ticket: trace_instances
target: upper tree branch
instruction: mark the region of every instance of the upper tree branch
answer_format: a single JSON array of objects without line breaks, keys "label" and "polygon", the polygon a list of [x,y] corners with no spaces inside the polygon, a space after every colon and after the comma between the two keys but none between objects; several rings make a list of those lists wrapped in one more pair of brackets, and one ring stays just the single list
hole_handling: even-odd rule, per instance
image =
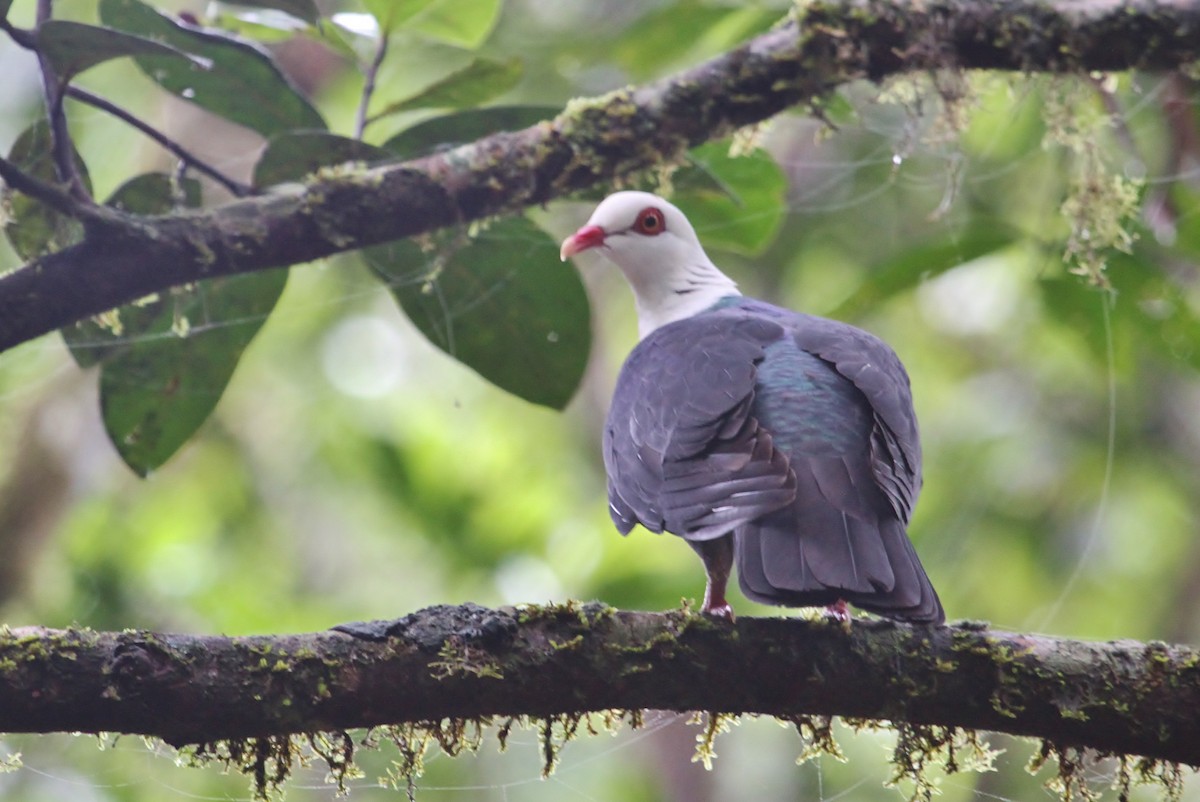
[{"label": "upper tree branch", "polygon": [[31,628],[0,630],[0,731],[104,731],[155,735],[175,744],[457,718],[521,715],[545,716],[620,708],[849,717],[989,730],[1039,737],[1058,744],[1200,765],[1200,651],[1186,647],[1130,642],[1090,643],[998,632],[975,626],[923,628],[880,622],[743,618],[732,624],[683,611],[664,614],[621,612],[599,605],[494,610],[467,605],[431,608],[399,620],[354,626],[368,638],[332,631],[305,635],[232,638]]},{"label": "upper tree branch", "polygon": [[815,0],[806,4],[803,17],[704,64],[664,80],[597,99],[573,102],[553,121],[518,132],[495,135],[451,151],[414,162],[315,178],[280,195],[239,201],[206,212],[155,218],[127,218],[120,233],[107,228],[79,245],[48,256],[0,278],[0,350],[154,292],[205,278],[289,265],[530,206],[679,157],[685,149],[800,104],[815,102],[846,81],[940,68],[972,68],[1053,72],[1176,68],[1200,58],[1200,4],[1143,1],[1122,3],[1016,0],[1004,3],[937,0],[915,5],[903,0]]}]

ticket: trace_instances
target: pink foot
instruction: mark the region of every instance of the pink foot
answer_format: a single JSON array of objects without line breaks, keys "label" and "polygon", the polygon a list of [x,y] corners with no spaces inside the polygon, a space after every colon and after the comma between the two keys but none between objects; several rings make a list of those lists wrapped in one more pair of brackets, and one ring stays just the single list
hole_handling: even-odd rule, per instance
[{"label": "pink foot", "polygon": [[707,604],[702,607],[701,613],[717,618],[723,618],[727,619],[731,622],[735,620],[733,609],[727,602],[715,605]]},{"label": "pink foot", "polygon": [[851,615],[849,611],[845,600],[840,599],[833,604],[826,607],[826,614],[835,619],[843,623],[848,623],[851,619]]}]

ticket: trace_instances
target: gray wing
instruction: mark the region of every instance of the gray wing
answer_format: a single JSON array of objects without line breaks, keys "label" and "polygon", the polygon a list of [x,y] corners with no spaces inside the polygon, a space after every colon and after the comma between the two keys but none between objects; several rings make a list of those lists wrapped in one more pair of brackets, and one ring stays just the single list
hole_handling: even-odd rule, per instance
[{"label": "gray wing", "polygon": [[873,417],[870,446],[872,472],[876,482],[887,497],[897,517],[905,524],[909,521],[922,483],[922,459],[917,420],[913,411],[910,382],[906,370],[891,348],[872,334],[844,323],[801,315],[802,322],[795,332],[795,341],[800,348],[819,357],[832,365],[838,373],[851,381],[869,403]]},{"label": "gray wing", "polygon": [[790,503],[795,498],[795,481],[784,455],[750,412],[755,399],[756,376],[766,345],[783,337],[783,328],[774,322],[734,312],[711,313],[675,322],[653,332],[634,349],[620,372],[604,433],[603,455],[608,475],[610,512],[618,530],[627,534],[637,522],[655,532],[667,531],[694,541],[720,537],[742,524]]}]

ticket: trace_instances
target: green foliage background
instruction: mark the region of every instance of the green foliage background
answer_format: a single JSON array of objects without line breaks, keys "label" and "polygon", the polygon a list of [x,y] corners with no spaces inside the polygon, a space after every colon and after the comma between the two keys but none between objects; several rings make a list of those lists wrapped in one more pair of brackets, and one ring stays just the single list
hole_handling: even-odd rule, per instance
[{"label": "green foliage background", "polygon": [[[1197,260],[1200,256],[1198,154],[1177,136],[1198,126],[1195,84],[1176,76],[1120,76],[1108,81],[969,75],[847,87],[822,110],[834,130],[799,110],[734,143],[751,156],[731,159],[729,142],[706,146],[670,178],[716,260],[751,294],[867,327],[892,343],[911,371],[926,450],[926,485],[911,532],[951,618],[987,619],[998,627],[1084,638],[1194,641],[1200,634],[1200,406]],[[186,298],[188,332],[218,331],[242,354],[233,375],[188,382],[184,401],[206,422],[184,448],[140,480],[123,462],[104,432],[133,402],[98,404],[99,378],[136,338],[94,325],[71,336],[76,359],[103,350],[104,368],[80,370],[59,337],[47,337],[0,356],[0,619],[12,625],[123,627],[236,634],[315,630],[348,620],[389,617],[437,603],[503,604],[597,598],[622,608],[665,609],[702,592],[702,568],[682,542],[639,531],[622,540],[608,521],[598,432],[617,367],[636,337],[629,293],[611,267],[586,257],[577,265],[592,301],[590,368],[564,412],[522,401],[446,355],[445,327],[426,287],[437,256],[464,236],[537,261],[508,266],[540,277],[511,305],[468,283],[453,299],[462,312],[476,293],[507,339],[520,315],[588,317],[544,289],[577,267],[558,264],[552,249],[512,246],[533,227],[462,232],[405,249],[397,273],[351,255],[292,270],[274,313],[228,300],[232,287]],[[571,99],[667,74],[724,50],[773,24],[791,4],[673,1],[652,3],[465,0],[345,3],[335,10],[390,15],[391,34],[365,142],[396,153],[486,131],[476,111],[417,127],[454,111],[503,102],[498,118],[522,125]],[[653,715],[646,731],[572,742],[554,779],[542,782],[535,734],[517,735],[505,756],[486,743],[478,757],[432,759],[418,798],[447,800],[797,798],[887,799],[889,733],[841,734],[848,761],[793,765],[803,746],[793,730],[753,721],[720,738],[712,773],[689,761],[696,728]],[[0,797],[13,802],[66,798],[117,800],[247,798],[246,779],[177,765],[168,749],[125,739],[48,737],[0,739],[0,756],[19,751],[27,768],[0,776]],[[333,133],[351,137],[371,42],[328,21],[296,38],[242,7],[160,2],[162,9],[221,13],[208,21],[269,44],[311,98],[256,128],[267,135],[299,125],[317,108]],[[162,92],[130,58],[90,68],[78,83],[128,107],[248,183],[264,140]],[[110,197],[134,175],[173,167],[155,147],[103,113],[71,103],[72,132],[98,198]],[[32,59],[5,40],[0,47],[0,143],[6,150],[41,112]],[[1022,768],[1031,746],[998,738],[1000,772],[946,778],[944,799],[1032,798],[1043,793]],[[570,363],[547,375],[507,360],[488,376],[555,405]],[[557,239],[582,224],[599,193],[532,212],[529,219]],[[353,784],[352,799],[403,799],[403,791],[375,787],[394,754],[361,754],[365,777]],[[178,301],[145,312],[163,349],[178,341]],[[489,365],[499,358],[487,316],[463,334]],[[333,798],[316,769],[288,788],[291,800]],[[272,167],[272,181],[299,178],[303,148]],[[75,22],[100,23],[94,3],[57,4]],[[163,69],[193,70],[186,58],[141,53]],[[1091,233],[1069,265],[1063,255],[1083,226]],[[34,3],[16,0],[11,19],[28,25]],[[740,615],[777,614],[735,596]],[[1109,247],[1123,230],[1137,236],[1126,253]],[[129,11],[129,0],[103,0],[106,15]],[[271,3],[313,20],[306,3]],[[205,183],[205,203],[221,202],[220,190]],[[452,269],[477,276],[471,257]],[[5,249],[0,269],[22,262]],[[1141,208],[1121,204],[1132,189]]]}]

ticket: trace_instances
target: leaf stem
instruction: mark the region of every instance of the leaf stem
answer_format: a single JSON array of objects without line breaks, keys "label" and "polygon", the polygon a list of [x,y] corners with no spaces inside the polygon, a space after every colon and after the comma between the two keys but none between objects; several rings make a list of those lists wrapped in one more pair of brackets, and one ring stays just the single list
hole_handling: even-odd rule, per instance
[{"label": "leaf stem", "polygon": [[357,110],[354,135],[356,139],[362,140],[367,125],[371,120],[367,115],[369,104],[376,86],[377,75],[387,52],[389,39],[386,32],[381,32],[374,58],[365,71],[365,79],[361,99]]}]

